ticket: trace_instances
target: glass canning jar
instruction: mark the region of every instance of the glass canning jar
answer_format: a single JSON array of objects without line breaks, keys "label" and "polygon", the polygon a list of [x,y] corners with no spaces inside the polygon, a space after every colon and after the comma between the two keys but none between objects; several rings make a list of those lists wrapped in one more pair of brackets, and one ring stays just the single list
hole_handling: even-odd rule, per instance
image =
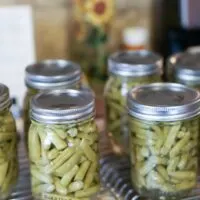
[{"label": "glass canning jar", "polygon": [[0,85],[0,199],[8,199],[12,189],[16,183],[17,182],[18,172],[17,150],[17,135],[15,122],[13,117],[10,111],[11,101],[9,94],[9,90],[5,85],[1,84]]},{"label": "glass canning jar", "polygon": [[43,199],[67,199],[86,200],[99,191],[100,186],[99,171],[98,133],[94,119],[95,111],[95,106],[93,93],[84,91],[73,90],[67,89],[69,90],[57,90],[49,92],[44,92],[33,97],[32,100],[30,114],[32,121],[28,136],[29,155],[31,171],[31,180],[33,197],[38,200]]},{"label": "glass canning jar", "polygon": [[126,107],[125,109],[126,101],[126,97],[129,89],[135,86],[147,83],[159,82],[161,81],[162,67],[162,58],[158,55],[152,52],[144,50],[138,51],[128,51],[118,52],[111,55],[108,61],[108,68],[110,75],[106,85],[104,93],[105,98],[106,112],[106,122],[107,130],[113,135],[117,142],[119,144],[127,148],[127,130]]},{"label": "glass canning jar", "polygon": [[25,74],[26,72],[25,79],[25,83],[27,87],[27,91],[25,95],[24,102],[23,114],[24,126],[25,140],[26,139],[30,124],[29,111],[29,104],[31,97],[32,97],[38,93],[45,90],[66,89],[79,89],[81,85],[81,69],[79,65],[70,61],[62,60],[45,60],[38,63],[33,64],[26,67]]},{"label": "glass canning jar", "polygon": [[171,56],[168,60],[168,80],[172,80],[174,82],[180,83],[196,89],[200,90],[200,52],[193,53],[187,52],[183,52]]},{"label": "glass canning jar", "polygon": [[183,85],[174,83],[155,83],[134,88],[128,94],[129,125],[130,145],[131,171],[132,181],[135,187],[140,194],[147,197],[150,197],[155,200],[160,199],[165,200],[180,199],[188,194],[197,185],[198,151],[199,125],[200,101],[200,93],[197,91]]}]

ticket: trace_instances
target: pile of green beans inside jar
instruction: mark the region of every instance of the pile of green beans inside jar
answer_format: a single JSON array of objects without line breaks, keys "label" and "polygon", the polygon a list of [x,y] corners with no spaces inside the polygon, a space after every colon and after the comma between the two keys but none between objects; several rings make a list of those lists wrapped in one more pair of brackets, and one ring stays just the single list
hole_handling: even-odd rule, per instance
[{"label": "pile of green beans inside jar", "polygon": [[27,66],[25,70],[25,83],[27,87],[27,91],[25,95],[24,102],[23,114],[24,126],[25,139],[27,142],[27,136],[30,125],[30,121],[29,114],[30,105],[29,104],[32,97],[40,92],[48,90],[65,89],[80,89],[81,85],[81,69],[79,65],[70,61],[64,60],[46,60]]},{"label": "pile of green beans inside jar", "polygon": [[31,180],[33,197],[39,200],[43,199],[80,200],[87,200],[97,192],[98,192],[100,187],[99,172],[98,131],[94,120],[95,106],[93,93],[84,91],[73,90],[67,89],[69,90],[58,90],[50,92],[44,92],[33,97],[32,100],[30,113],[32,122],[30,127],[28,141],[31,172]]},{"label": "pile of green beans inside jar", "polygon": [[199,130],[200,96],[199,92],[181,84],[171,83],[155,83],[134,88],[128,93],[128,106],[129,116],[130,144],[131,174],[133,183],[138,192],[143,196],[150,197],[155,200],[160,199],[165,200],[180,199],[188,195],[189,192],[196,186],[197,182]]},{"label": "pile of green beans inside jar", "polygon": [[108,64],[108,68],[110,75],[105,88],[104,94],[105,98],[106,110],[106,123],[107,129],[114,137],[119,144],[126,148],[127,146],[127,140],[128,136],[127,127],[126,102],[126,97],[129,90],[134,86],[156,82],[160,82],[162,73],[162,58],[158,55],[152,52],[144,50],[139,51],[129,51],[119,52],[115,53],[109,57]]},{"label": "pile of green beans inside jar", "polygon": [[9,90],[6,85],[0,84],[0,199],[8,199],[9,196],[13,188],[17,181],[18,173],[17,149],[17,136],[15,122],[13,117],[10,111],[11,101],[9,95]]}]

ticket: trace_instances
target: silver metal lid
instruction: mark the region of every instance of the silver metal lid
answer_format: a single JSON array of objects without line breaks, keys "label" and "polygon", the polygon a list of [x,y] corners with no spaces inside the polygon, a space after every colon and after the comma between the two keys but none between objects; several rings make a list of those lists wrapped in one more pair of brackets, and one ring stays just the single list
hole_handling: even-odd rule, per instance
[{"label": "silver metal lid", "polygon": [[109,72],[115,75],[132,77],[143,76],[154,74],[159,73],[157,74],[162,74],[162,70],[163,60],[161,56],[153,52],[145,50],[141,50],[137,51],[124,51],[115,53],[110,56],[108,60]]},{"label": "silver metal lid", "polygon": [[44,123],[59,124],[70,123],[84,120],[94,115],[95,109],[94,95],[90,92],[69,89],[65,90],[56,90],[49,92],[44,92],[37,95],[31,100],[31,113],[30,111],[31,118],[39,122]]},{"label": "silver metal lid", "polygon": [[183,52],[185,53],[177,54],[179,55],[175,57],[171,57],[172,61],[173,59],[174,61],[172,68],[174,69],[174,73],[175,79],[182,83],[189,82],[191,82],[191,84],[200,84],[200,51],[199,53],[195,53]]},{"label": "silver metal lid", "polygon": [[11,100],[9,94],[9,90],[7,86],[3,84],[0,83],[0,111],[1,111],[11,106]]},{"label": "silver metal lid", "polygon": [[128,108],[130,115],[134,116],[140,119],[158,121],[172,121],[181,120],[193,117],[200,113],[200,94],[199,92],[188,87],[180,84],[172,83],[155,83],[153,84],[145,85],[133,88],[128,94]]},{"label": "silver metal lid", "polygon": [[69,88],[73,85],[79,83],[81,78],[81,69],[79,65],[73,62],[65,60],[44,60],[44,61],[34,64],[30,65],[26,68],[26,72],[25,81],[27,85],[27,86],[31,87],[35,89],[43,89],[41,90],[50,89],[54,89],[65,88],[63,87]]}]

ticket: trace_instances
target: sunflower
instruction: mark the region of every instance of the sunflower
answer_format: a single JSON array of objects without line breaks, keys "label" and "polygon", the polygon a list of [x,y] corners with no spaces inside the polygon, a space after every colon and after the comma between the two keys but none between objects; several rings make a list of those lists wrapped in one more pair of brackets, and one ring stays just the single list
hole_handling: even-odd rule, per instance
[{"label": "sunflower", "polygon": [[74,0],[74,13],[76,18],[78,19],[82,19],[82,18],[85,13],[85,0]]},{"label": "sunflower", "polygon": [[87,0],[85,4],[86,17],[87,21],[97,26],[101,26],[108,23],[111,19],[114,13],[114,0]]}]

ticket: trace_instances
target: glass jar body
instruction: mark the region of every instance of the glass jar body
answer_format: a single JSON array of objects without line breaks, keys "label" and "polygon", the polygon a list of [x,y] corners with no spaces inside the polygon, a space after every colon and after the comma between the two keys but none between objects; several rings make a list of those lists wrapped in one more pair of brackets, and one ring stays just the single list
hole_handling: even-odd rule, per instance
[{"label": "glass jar body", "polygon": [[99,159],[98,144],[98,135],[96,126],[93,118],[81,122],[59,125],[47,124],[43,124],[33,121],[30,127],[29,134],[29,157],[31,164],[31,174],[32,192],[35,199],[53,198],[66,199],[67,197],[71,199],[88,199],[97,192],[98,192],[100,187],[99,172],[99,167],[98,163]]},{"label": "glass jar body", "polygon": [[0,129],[0,161],[1,159],[0,166],[0,173],[1,171],[0,178],[0,199],[8,199],[9,196],[13,188],[17,181],[18,173],[18,168],[17,147],[17,135],[15,122],[13,117],[10,111],[8,109],[0,113],[0,120],[1,124]]},{"label": "glass jar body", "polygon": [[106,127],[108,132],[112,133],[112,134],[118,143],[125,147],[127,147],[128,139],[127,120],[126,107],[125,108],[126,102],[126,97],[128,92],[132,87],[137,86],[142,84],[146,84],[156,82],[160,82],[161,78],[159,74],[154,74],[154,75],[139,77],[124,77],[116,76],[112,75],[107,82],[104,93],[105,98],[106,112]]},{"label": "glass jar body", "polygon": [[130,145],[131,171],[132,182],[140,194],[153,199],[180,199],[188,194],[197,184],[198,152],[199,124],[199,118],[197,117],[181,121],[169,122],[152,122],[129,117]]}]

